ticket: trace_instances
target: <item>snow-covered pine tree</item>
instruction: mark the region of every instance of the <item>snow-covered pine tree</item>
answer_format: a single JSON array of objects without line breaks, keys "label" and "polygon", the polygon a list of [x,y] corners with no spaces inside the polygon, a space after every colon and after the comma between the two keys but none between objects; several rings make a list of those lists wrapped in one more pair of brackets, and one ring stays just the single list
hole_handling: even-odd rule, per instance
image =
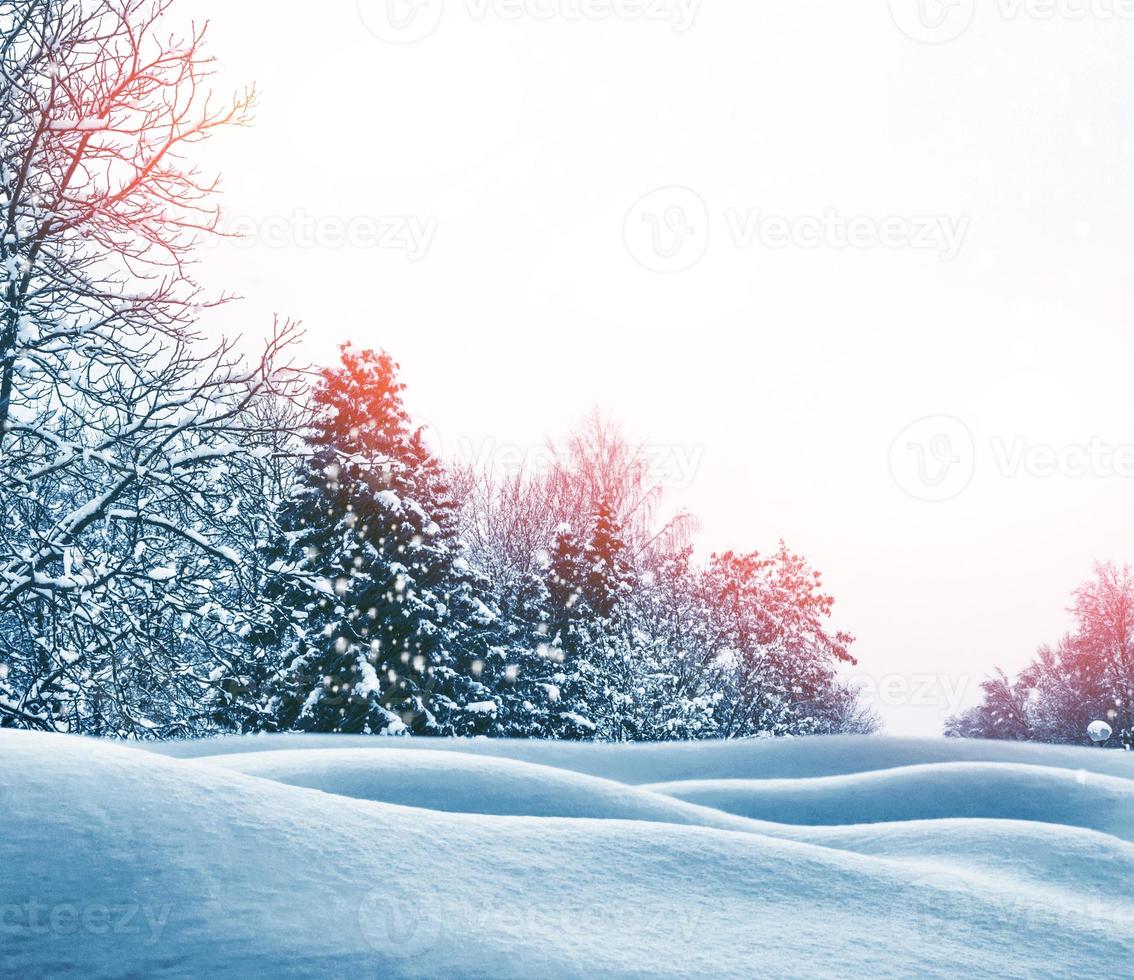
[{"label": "snow-covered pine tree", "polygon": [[546,571],[546,586],[548,610],[547,620],[549,632],[557,646],[570,656],[576,652],[572,631],[573,624],[589,615],[584,596],[587,573],[584,544],[570,525],[564,522],[557,530]]},{"label": "snow-covered pine tree", "polygon": [[583,587],[583,594],[588,608],[598,619],[616,623],[623,609],[623,605],[632,592],[634,575],[627,553],[622,524],[611,505],[603,500],[597,508],[590,537],[584,555],[586,571]]},{"label": "snow-covered pine tree", "polygon": [[443,625],[450,662],[436,664],[433,669],[432,711],[450,734],[502,734],[502,701],[519,682],[523,651],[515,646],[516,631],[500,611],[489,578],[473,564],[461,527],[461,511],[443,463],[426,446],[421,429],[415,429],[411,437],[412,471],[420,502],[427,509],[433,531],[429,539],[435,561],[432,568],[439,577],[433,588],[445,595]]},{"label": "snow-covered pine tree", "polygon": [[550,599],[546,582],[539,575],[531,574],[521,584],[522,601],[514,606],[503,620],[508,631],[509,659],[512,669],[504,683],[496,686],[502,701],[503,734],[512,737],[575,739],[592,737],[596,728],[579,703],[579,665],[576,658],[570,658],[550,627]]},{"label": "snow-covered pine tree", "polygon": [[552,549],[536,561],[536,568],[507,583],[506,592],[496,599],[501,613],[496,648],[489,657],[485,680],[491,683],[501,703],[500,734],[515,737],[578,739],[593,737],[596,728],[586,703],[582,678],[583,663],[578,656],[578,626],[592,614],[583,596],[588,576],[586,547],[567,524],[559,526]]},{"label": "snow-covered pine tree", "polygon": [[280,518],[282,535],[271,593],[290,621],[286,668],[281,677],[277,722],[279,728],[361,733],[480,734],[494,731],[500,702],[481,679],[495,645],[497,617],[480,595],[482,582],[463,557],[451,500],[446,499],[439,466],[410,426],[395,365],[388,354],[354,350],[344,346],[341,366],[324,372],[314,396],[317,415],[310,438],[311,455],[306,473]]},{"label": "snow-covered pine tree", "polygon": [[634,573],[627,554],[622,525],[613,507],[603,500],[596,508],[585,542],[580,542],[569,526],[560,527],[551,558],[548,587],[551,602],[549,618],[554,628],[558,653],[563,662],[560,670],[562,711],[575,722],[581,735],[621,741],[635,736],[635,727],[630,721],[634,681],[639,667],[636,638],[628,601],[633,593]]},{"label": "snow-covered pine tree", "polygon": [[632,699],[623,707],[633,720],[630,726],[638,738],[653,741],[711,738],[717,734],[718,724],[715,713],[723,697],[719,682],[720,671],[714,648],[716,632],[709,604],[705,600],[700,572],[692,563],[692,547],[685,547],[675,554],[660,557],[640,576],[628,605],[634,637],[634,676],[628,689]]},{"label": "snow-covered pine tree", "polygon": [[596,735],[604,740],[621,741],[637,738],[634,703],[640,666],[638,637],[627,602],[632,593],[633,572],[627,558],[621,523],[608,501],[600,501],[593,518],[582,560],[584,575],[580,590],[582,615],[571,627],[582,693],[588,707],[588,715],[597,725]]}]

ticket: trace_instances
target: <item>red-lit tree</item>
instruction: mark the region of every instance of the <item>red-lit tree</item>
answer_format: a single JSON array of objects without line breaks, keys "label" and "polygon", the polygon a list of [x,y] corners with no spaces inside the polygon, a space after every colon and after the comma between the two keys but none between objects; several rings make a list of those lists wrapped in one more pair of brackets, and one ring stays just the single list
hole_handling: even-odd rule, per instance
[{"label": "red-lit tree", "polygon": [[388,354],[344,348],[341,367],[325,370],[314,394],[315,418],[309,440],[310,458],[298,490],[283,510],[269,595],[283,613],[276,630],[286,663],[277,697],[276,723],[280,728],[336,732],[470,735],[494,733],[501,704],[489,684],[507,679],[509,665],[499,646],[499,615],[488,605],[486,584],[466,560],[456,521],[456,509],[440,467],[411,426],[403,405],[395,365]]},{"label": "red-lit tree", "polygon": [[822,591],[821,574],[782,544],[774,555],[726,553],[713,556],[702,575],[699,589],[707,604],[709,633],[703,655],[704,670],[717,676],[713,685],[724,694],[716,717],[722,737],[757,734],[797,734],[820,733],[835,729],[847,695],[838,678],[839,665],[856,663],[849,649],[854,638],[843,632],[830,632],[827,625],[834,599]]},{"label": "red-lit tree", "polygon": [[1074,591],[1071,610],[1076,622],[1075,630],[1053,646],[1042,646],[1031,663],[1013,680],[998,669],[993,677],[982,684],[982,703],[947,722],[946,734],[971,737],[1001,738],[1088,744],[1087,727],[1095,720],[1107,721],[1117,735],[1115,743],[1134,743],[1134,575],[1129,567],[1099,563],[1092,578]]}]

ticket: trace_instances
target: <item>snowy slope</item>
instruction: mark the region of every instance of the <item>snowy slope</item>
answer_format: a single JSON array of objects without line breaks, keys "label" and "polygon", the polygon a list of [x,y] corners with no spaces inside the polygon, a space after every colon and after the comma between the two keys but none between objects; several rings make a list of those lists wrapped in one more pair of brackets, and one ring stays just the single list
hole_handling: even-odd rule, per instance
[{"label": "snowy slope", "polygon": [[[457,752],[531,762],[634,784],[717,778],[802,778],[841,775],[917,765],[951,762],[1000,762],[1082,770],[1134,779],[1134,753],[998,741],[903,737],[829,736],[808,738],[654,744],[600,744],[581,742],[428,739],[414,742],[414,748],[423,751]],[[189,741],[143,743],[149,751],[181,758],[288,749],[352,748],[404,750],[401,739],[366,736],[304,735],[258,735]]]},{"label": "snowy slope", "polygon": [[204,764],[296,786],[301,786],[355,798],[450,812],[521,816],[640,820],[685,824],[703,824],[748,830],[749,821],[613,781],[520,761],[404,748],[397,750],[326,749],[318,752],[283,750],[276,752],[220,755],[199,760]]},{"label": "snowy slope", "polygon": [[696,780],[654,784],[646,789],[715,809],[774,822],[827,825],[874,823],[888,821],[969,817],[1045,821],[1100,830],[1129,841],[1134,839],[1134,780],[1065,769],[998,763],[948,763],[916,766],[850,775],[793,780],[783,779],[758,780],[738,779]]},{"label": "snowy slope", "polygon": [[[817,768],[844,765],[823,745],[806,761],[806,743],[657,747],[641,754],[608,747],[514,746],[490,753],[479,743],[368,743],[369,752],[343,739],[276,739],[277,750],[248,752],[248,740],[219,741],[187,758],[68,737],[0,731],[0,976],[508,976],[998,976],[1117,975],[1134,953],[1134,853],[1120,815],[1129,787],[1118,753],[1041,749],[991,767],[973,766],[963,743],[938,743],[929,762],[904,740],[873,739],[863,774],[800,780],[794,797],[782,777],[793,762],[810,778]],[[929,820],[913,796],[942,799],[941,816],[975,796],[982,802],[959,819]],[[625,775],[637,755],[643,770],[622,781],[581,773],[583,766]],[[778,775],[761,798],[755,762]],[[697,758],[704,764],[695,784],[674,783]],[[848,820],[887,821],[830,827],[843,799]],[[665,793],[621,782],[645,783],[662,771]],[[1012,802],[1017,793],[1038,794],[1035,804]],[[777,824],[747,819],[774,811]],[[556,755],[575,758],[576,766],[555,765]]]}]

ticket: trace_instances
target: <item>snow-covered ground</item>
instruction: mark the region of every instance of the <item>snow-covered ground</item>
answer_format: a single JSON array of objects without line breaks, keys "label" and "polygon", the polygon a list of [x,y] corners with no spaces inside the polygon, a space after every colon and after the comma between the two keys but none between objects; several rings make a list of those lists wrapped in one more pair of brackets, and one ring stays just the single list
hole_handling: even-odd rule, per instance
[{"label": "snow-covered ground", "polygon": [[301,976],[364,977],[759,976],[914,976],[1021,977],[1123,975],[1134,961],[1134,754],[997,743],[880,738],[837,738],[663,746],[630,746],[275,736],[143,747],[6,731],[0,733],[0,976]]}]

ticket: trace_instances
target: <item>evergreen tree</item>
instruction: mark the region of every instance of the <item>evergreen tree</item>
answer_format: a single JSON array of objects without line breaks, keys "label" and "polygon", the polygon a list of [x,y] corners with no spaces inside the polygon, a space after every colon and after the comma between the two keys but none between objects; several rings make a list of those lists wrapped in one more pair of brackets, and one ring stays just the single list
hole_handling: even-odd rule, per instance
[{"label": "evergreen tree", "polygon": [[633,572],[627,556],[622,524],[608,502],[602,502],[597,509],[589,542],[585,551],[587,570],[582,590],[589,610],[598,619],[613,623],[618,617],[624,603],[632,591]]},{"label": "evergreen tree", "polygon": [[572,634],[572,625],[588,615],[584,597],[584,588],[587,578],[584,546],[570,525],[564,523],[558,528],[547,569],[546,590],[548,610],[547,618],[549,631],[557,644],[568,653],[575,652]]},{"label": "evergreen tree", "polygon": [[639,577],[631,603],[636,646],[633,700],[635,737],[655,741],[708,738],[718,734],[716,711],[723,699],[714,649],[715,630],[696,567],[692,563],[692,548],[686,547],[676,554],[663,557]]},{"label": "evergreen tree", "polygon": [[572,626],[572,645],[577,656],[580,696],[586,708],[586,716],[596,723],[596,735],[605,740],[622,741],[637,738],[638,726],[635,719],[636,678],[640,667],[637,639],[627,604],[632,592],[632,570],[627,559],[621,524],[611,504],[603,500],[597,507],[582,555],[582,580],[579,588],[580,616]]},{"label": "evergreen tree", "polygon": [[401,399],[402,387],[389,354],[343,348],[342,367],[325,371],[314,397],[317,415],[310,439],[311,456],[304,479],[284,510],[273,594],[292,622],[291,639],[277,706],[279,727],[321,731],[441,734],[485,734],[494,732],[500,704],[481,677],[495,662],[497,615],[483,600],[483,583],[465,559],[456,526],[456,505],[446,491],[440,467],[411,427]]},{"label": "evergreen tree", "polygon": [[[579,738],[608,737],[613,708],[621,701],[622,678],[632,659],[620,630],[619,612],[630,591],[631,570],[625,558],[620,524],[612,507],[600,505],[584,542],[567,523],[559,527],[549,558],[545,582],[545,611],[539,632],[548,639],[536,648],[554,698],[554,707],[547,715],[549,733],[559,737]],[[532,666],[539,672],[540,662]]]}]

